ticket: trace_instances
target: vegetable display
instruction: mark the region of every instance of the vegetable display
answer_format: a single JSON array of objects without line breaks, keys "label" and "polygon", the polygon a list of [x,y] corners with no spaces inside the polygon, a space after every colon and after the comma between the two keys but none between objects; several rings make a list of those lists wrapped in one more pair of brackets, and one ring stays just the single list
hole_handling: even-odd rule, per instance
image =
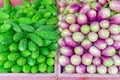
[{"label": "vegetable display", "polygon": [[55,59],[57,52],[58,45],[57,42],[59,38],[59,33],[57,30],[58,26],[56,25],[58,21],[57,18],[57,9],[56,4],[54,0],[36,0],[33,2],[28,2],[28,0],[23,0],[23,5],[17,5],[13,7],[10,3],[10,0],[4,0],[4,7],[1,7],[0,10],[0,73],[54,73],[54,69]]},{"label": "vegetable display", "polygon": [[59,23],[58,21],[59,28],[60,34],[61,32],[61,37],[58,41],[59,47],[60,47],[59,51],[60,55],[59,59],[59,63],[61,66],[61,72],[64,73],[70,73],[87,74],[85,73],[92,74],[118,74],[120,71],[120,0],[57,0],[58,9],[59,9],[58,17]]}]

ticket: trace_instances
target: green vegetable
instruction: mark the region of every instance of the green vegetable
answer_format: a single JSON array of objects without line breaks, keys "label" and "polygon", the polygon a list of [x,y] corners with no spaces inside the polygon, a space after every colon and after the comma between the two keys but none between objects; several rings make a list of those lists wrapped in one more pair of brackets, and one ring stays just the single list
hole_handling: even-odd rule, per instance
[{"label": "green vegetable", "polygon": [[52,17],[48,19],[46,23],[46,24],[51,25],[56,24],[58,21],[56,17]]},{"label": "green vegetable", "polygon": [[40,5],[41,0],[35,0],[34,4],[33,2],[31,6],[31,7],[36,8]]},{"label": "green vegetable", "polygon": [[35,59],[39,56],[39,49],[35,50],[37,51],[32,51],[31,57]]},{"label": "green vegetable", "polygon": [[38,28],[42,26],[46,23],[47,19],[41,19],[33,25],[35,28]]},{"label": "green vegetable", "polygon": [[26,8],[24,10],[25,15],[26,14],[30,14],[28,13],[33,12],[34,14],[35,9],[30,7]]},{"label": "green vegetable", "polygon": [[37,50],[37,46],[34,42],[30,41],[29,41],[28,45],[28,49],[31,51],[36,51]]},{"label": "green vegetable", "polygon": [[17,60],[17,64],[20,66],[22,66],[26,64],[26,62],[27,62],[25,57],[21,57]]},{"label": "green vegetable", "polygon": [[52,31],[56,29],[58,27],[55,25],[42,25],[44,26],[39,26],[41,27],[37,28],[37,31]]},{"label": "green vegetable", "polygon": [[24,9],[21,9],[17,11],[14,17],[14,21],[17,22],[17,18],[24,17],[26,17],[26,14],[24,13]]},{"label": "green vegetable", "polygon": [[46,72],[47,68],[47,65],[44,63],[43,63],[39,65],[39,71],[42,73]]},{"label": "green vegetable", "polygon": [[48,66],[47,71],[49,73],[53,73],[54,71],[54,66]]},{"label": "green vegetable", "polygon": [[21,32],[22,31],[18,24],[10,20],[8,20],[7,23],[11,25],[13,30],[16,32]]},{"label": "green vegetable", "polygon": [[36,63],[36,59],[29,57],[27,58],[27,62],[30,66],[34,66]]},{"label": "green vegetable", "polygon": [[22,39],[21,39],[18,45],[19,50],[21,51],[25,51],[27,48],[27,46],[28,42],[26,38]]},{"label": "green vegetable", "polygon": [[52,13],[52,15],[56,16],[57,15],[57,11],[50,5],[45,5],[48,10]]},{"label": "green vegetable", "polygon": [[15,73],[20,73],[22,71],[22,67],[18,65],[14,65],[11,69],[12,72]]},{"label": "green vegetable", "polygon": [[58,44],[56,43],[54,43],[48,47],[50,50],[57,50],[58,46]]},{"label": "green vegetable", "polygon": [[52,15],[51,14],[50,12],[46,12],[46,14],[45,12],[43,16],[45,17],[43,18],[48,18]]},{"label": "green vegetable", "polygon": [[18,32],[13,36],[13,40],[16,42],[20,41],[21,39],[25,37],[25,36],[24,32]]},{"label": "green vegetable", "polygon": [[44,43],[43,42],[42,38],[38,35],[34,33],[30,33],[29,35],[28,33],[29,38],[40,47],[43,46]]},{"label": "green vegetable", "polygon": [[31,69],[32,74],[33,73],[37,73],[39,70],[38,71],[38,66],[32,66]]},{"label": "green vegetable", "polygon": [[1,53],[0,56],[0,60],[4,61],[7,60],[8,54],[10,53],[7,52],[5,53]]},{"label": "green vegetable", "polygon": [[0,73],[7,73],[11,71],[9,68],[5,68],[2,66],[0,66]]},{"label": "green vegetable", "polygon": [[40,63],[44,63],[46,59],[47,58],[43,55],[39,55],[38,59],[37,57],[37,62]]},{"label": "green vegetable", "polygon": [[35,33],[42,37],[44,39],[54,39],[52,40],[57,39],[59,38],[59,37],[58,33],[53,31],[35,31]]},{"label": "green vegetable", "polygon": [[32,19],[33,22],[37,22],[38,20],[42,18],[42,15],[38,13],[34,15]]},{"label": "green vegetable", "polygon": [[1,44],[6,45],[8,45],[12,43],[13,41],[13,37],[11,36],[7,36],[2,40]]},{"label": "green vegetable", "polygon": [[8,56],[8,60],[13,61],[17,60],[20,56],[20,54],[18,53],[9,53]]},{"label": "green vegetable", "polygon": [[20,22],[20,26],[23,31],[28,32],[34,32],[35,29],[31,26],[27,24],[21,23]]},{"label": "green vegetable", "polygon": [[9,14],[12,12],[12,7],[10,3],[10,0],[4,0],[4,8],[6,13]]},{"label": "green vegetable", "polygon": [[13,7],[13,10],[16,11],[23,9],[25,9],[25,6],[23,5],[15,5],[17,6]]},{"label": "green vegetable", "polygon": [[15,63],[15,61],[6,61],[4,64],[4,68],[11,68]]},{"label": "green vegetable", "polygon": [[44,47],[40,48],[40,53],[44,55],[48,55],[49,53],[49,49],[47,47]]},{"label": "green vegetable", "polygon": [[0,33],[6,32],[11,29],[11,25],[9,24],[4,24],[0,26]]},{"label": "green vegetable", "polygon": [[9,50],[12,52],[17,52],[18,50],[18,44],[17,43],[13,43],[9,46]]},{"label": "green vegetable", "polygon": [[29,7],[30,7],[30,2],[29,4],[28,0],[23,0],[23,2],[24,6]]},{"label": "green vegetable", "polygon": [[46,46],[45,47],[50,45],[52,42],[51,40],[46,40],[48,39],[44,40],[44,45],[42,46]]},{"label": "green vegetable", "polygon": [[8,51],[9,49],[8,45],[6,45],[0,44],[0,53],[2,53]]},{"label": "green vegetable", "polygon": [[24,50],[26,51],[21,52],[21,54],[23,57],[27,57],[31,55],[31,52],[28,50]]},{"label": "green vegetable", "polygon": [[20,17],[18,20],[19,23],[30,24],[34,23],[33,22],[32,19],[25,17]]},{"label": "green vegetable", "polygon": [[48,64],[46,65],[53,66],[55,62],[53,58],[47,58],[46,63]]},{"label": "green vegetable", "polygon": [[57,53],[57,51],[50,51],[50,54],[49,52],[48,57],[52,58],[56,57]]},{"label": "green vegetable", "polygon": [[6,62],[4,60],[0,60],[0,66],[4,66],[4,62]]},{"label": "green vegetable", "polygon": [[23,72],[25,73],[29,73],[31,71],[31,67],[27,64],[25,64],[22,69]]},{"label": "green vegetable", "polygon": [[10,17],[9,16],[7,13],[0,11],[0,22],[2,22]]},{"label": "green vegetable", "polygon": [[27,17],[31,18],[36,14],[33,12],[29,12],[29,14],[27,14]]}]

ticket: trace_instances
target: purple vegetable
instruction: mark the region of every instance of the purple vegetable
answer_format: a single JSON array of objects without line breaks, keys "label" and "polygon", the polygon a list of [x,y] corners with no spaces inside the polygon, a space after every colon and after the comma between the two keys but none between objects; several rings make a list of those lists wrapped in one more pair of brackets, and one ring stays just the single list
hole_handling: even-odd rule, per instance
[{"label": "purple vegetable", "polygon": [[89,9],[90,11],[90,5],[88,4],[83,4],[80,10],[81,15],[82,14],[86,14]]},{"label": "purple vegetable", "polygon": [[81,57],[78,55],[72,55],[70,59],[71,63],[71,64],[75,65],[79,65],[81,62]]},{"label": "purple vegetable", "polygon": [[106,48],[107,46],[106,41],[104,40],[98,39],[100,40],[97,40],[94,44],[97,48],[101,50]]},{"label": "purple vegetable", "polygon": [[65,12],[70,13],[74,13],[79,12],[81,7],[80,8],[80,4],[76,3],[72,3],[71,5],[70,3],[64,11]]},{"label": "purple vegetable", "polygon": [[118,68],[117,67],[113,65],[113,66],[108,67],[108,73],[111,74],[117,74],[118,72]]},{"label": "purple vegetable", "polygon": [[110,24],[108,20],[101,20],[100,23],[100,27],[103,28],[108,28]]},{"label": "purple vegetable", "polygon": [[90,25],[90,28],[92,32],[98,32],[100,28],[99,24],[96,20],[94,23],[93,21]]},{"label": "purple vegetable", "polygon": [[97,57],[96,56],[93,60],[93,65],[96,65],[97,66],[101,64],[101,59]]},{"label": "purple vegetable", "polygon": [[113,61],[115,66],[120,66],[120,55],[119,57],[116,53],[114,56],[112,56]]},{"label": "purple vegetable", "polygon": [[[79,25],[82,25],[87,23],[88,21],[87,16],[85,14],[81,14],[81,12],[77,17],[77,21]],[[72,20],[71,19],[71,21],[72,21]]]},{"label": "purple vegetable", "polygon": [[112,38],[109,38],[105,39],[105,40],[108,46],[109,45],[113,45],[114,42]]},{"label": "purple vegetable", "polygon": [[71,65],[67,65],[66,67],[65,65],[65,72],[68,73],[75,73],[75,66]]},{"label": "purple vegetable", "polygon": [[79,42],[83,41],[84,37],[84,34],[80,32],[75,32],[74,34],[73,32],[72,38],[75,42]]},{"label": "purple vegetable", "polygon": [[101,8],[101,4],[97,2],[94,2],[90,3],[91,7],[97,11],[99,11]]},{"label": "purple vegetable", "polygon": [[108,0],[98,0],[98,2],[102,5],[103,5],[107,4]]},{"label": "purple vegetable", "polygon": [[98,20],[106,19],[110,17],[110,14],[111,12],[109,8],[102,8],[102,9],[98,11],[98,17],[97,15]]},{"label": "purple vegetable", "polygon": [[77,24],[72,24],[69,26],[69,30],[72,32],[76,32],[80,31],[80,26]]},{"label": "purple vegetable", "polygon": [[71,4],[75,3],[79,3],[79,1],[77,0],[66,0],[66,2],[68,5]]},{"label": "purple vegetable", "polygon": [[113,64],[113,60],[110,58],[106,57],[102,57],[103,65],[107,67],[110,66],[114,65]]},{"label": "purple vegetable", "polygon": [[62,14],[58,14],[58,16],[57,17],[59,21],[62,21],[63,15]]},{"label": "purple vegetable", "polygon": [[89,49],[90,54],[95,57],[101,57],[101,51],[97,48],[95,46],[91,46]]},{"label": "purple vegetable", "polygon": [[79,44],[77,42],[73,41],[72,37],[68,36],[66,38],[65,36],[65,41],[66,45],[73,47],[75,47]]},{"label": "purple vegetable", "polygon": [[120,74],[120,66],[118,66],[118,71]]},{"label": "purple vegetable", "polygon": [[59,57],[59,61],[60,65],[65,66],[69,65],[70,63],[70,59],[67,57],[62,55],[62,56]]},{"label": "purple vegetable", "polygon": [[72,24],[76,23],[76,16],[73,14],[67,14],[65,18],[66,22],[70,24]]},{"label": "purple vegetable", "polygon": [[60,26],[58,29],[59,32],[62,32],[63,30]]},{"label": "purple vegetable", "polygon": [[116,50],[120,49],[120,42],[119,41],[115,41],[113,44],[113,46]]},{"label": "purple vegetable", "polygon": [[64,0],[57,0],[57,2],[56,0],[57,4],[59,7],[66,6],[66,1]]},{"label": "purple vegetable", "polygon": [[88,34],[90,31],[90,26],[86,25],[82,25],[80,29],[83,34]]},{"label": "purple vegetable", "polygon": [[89,10],[87,13],[88,20],[91,21],[95,21],[96,20],[97,12],[94,10]]},{"label": "purple vegetable", "polygon": [[66,56],[72,56],[73,54],[73,49],[67,46],[64,46],[60,48],[60,53]]},{"label": "purple vegetable", "polygon": [[58,21],[58,25],[63,29],[68,29],[70,25],[64,21],[60,21],[59,23]]},{"label": "purple vegetable", "polygon": [[97,72],[100,74],[106,74],[107,72],[107,67],[103,65],[99,65],[101,66],[97,66]]},{"label": "purple vegetable", "polygon": [[74,53],[77,55],[82,55],[84,52],[84,50],[82,46],[76,46],[74,49]]},{"label": "purple vegetable", "polygon": [[69,36],[73,34],[67,29],[63,29],[65,30],[62,30],[61,35],[63,37]]},{"label": "purple vegetable", "polygon": [[113,38],[113,40],[118,41],[120,41],[120,34],[116,34],[118,35],[111,35],[111,38]]},{"label": "purple vegetable", "polygon": [[[63,13],[65,8],[66,8],[66,6],[63,6],[59,7],[59,13],[62,13]],[[64,14],[62,14],[62,15],[63,15]]]},{"label": "purple vegetable", "polygon": [[94,65],[88,65],[87,68],[87,72],[91,74],[97,73],[96,72],[96,66]]},{"label": "purple vegetable", "polygon": [[119,34],[120,32],[120,26],[116,24],[111,24],[109,28],[110,33],[113,34]]},{"label": "purple vegetable", "polygon": [[95,42],[98,38],[98,37],[97,33],[93,32],[91,32],[88,34],[88,38],[91,42]]},{"label": "purple vegetable", "polygon": [[90,65],[92,62],[93,56],[89,53],[84,53],[82,56],[82,64],[86,65]]},{"label": "purple vegetable", "polygon": [[63,38],[60,38],[58,41],[58,43],[60,47],[65,46],[65,43]]},{"label": "purple vegetable", "polygon": [[86,72],[86,66],[85,66],[81,64],[81,65],[76,66],[76,72],[80,74],[82,74]]},{"label": "purple vegetable", "polygon": [[115,1],[111,1],[109,4],[110,9],[111,9],[117,12],[120,12],[120,1],[116,0]]},{"label": "purple vegetable", "polygon": [[110,18],[110,23],[115,24],[120,24],[120,13],[119,13],[115,15]]},{"label": "purple vegetable", "polygon": [[81,42],[81,46],[85,49],[87,50],[92,46],[92,42],[90,40],[86,39],[85,39]]},{"label": "purple vegetable", "polygon": [[108,38],[110,34],[108,30],[106,29],[100,29],[98,33],[99,38],[104,39]]},{"label": "purple vegetable", "polygon": [[102,55],[107,56],[109,57],[114,55],[116,52],[115,48],[111,46],[108,46],[106,49],[102,50]]}]

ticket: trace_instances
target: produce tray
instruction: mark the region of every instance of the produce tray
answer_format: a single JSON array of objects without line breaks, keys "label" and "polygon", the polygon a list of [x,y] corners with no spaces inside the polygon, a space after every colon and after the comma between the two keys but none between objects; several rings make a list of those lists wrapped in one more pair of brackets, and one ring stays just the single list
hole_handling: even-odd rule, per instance
[{"label": "produce tray", "polygon": [[[58,62],[58,80],[120,80],[120,74],[110,75],[112,74],[99,75],[101,74],[76,74],[78,73],[73,74],[63,73],[61,71],[61,66]],[[60,55],[60,54],[59,52],[58,55],[58,59]]]},{"label": "produce tray", "polygon": [[56,61],[54,67],[55,65],[54,73],[35,73],[37,74],[29,73],[0,73],[0,80],[57,80],[57,58],[56,56],[55,61]]}]

